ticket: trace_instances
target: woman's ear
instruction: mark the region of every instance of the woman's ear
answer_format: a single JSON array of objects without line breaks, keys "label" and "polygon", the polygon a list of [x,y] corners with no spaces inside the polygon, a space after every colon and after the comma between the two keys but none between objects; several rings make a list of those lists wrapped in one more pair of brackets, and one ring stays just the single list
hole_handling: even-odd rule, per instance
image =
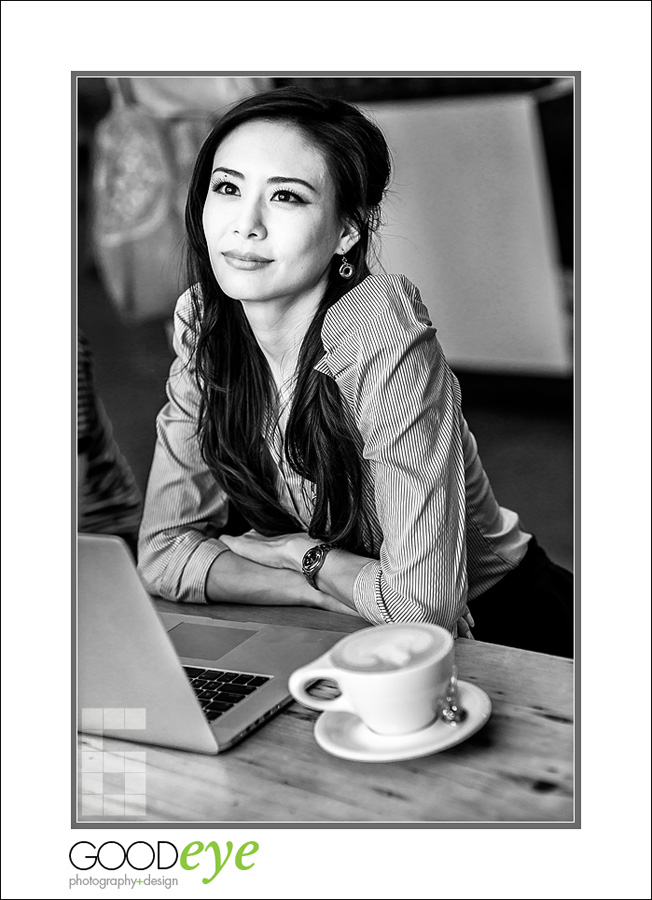
[{"label": "woman's ear", "polygon": [[359,240],[360,236],[358,230],[353,223],[346,222],[341,232],[339,245],[336,252],[341,255],[344,255],[352,249]]}]

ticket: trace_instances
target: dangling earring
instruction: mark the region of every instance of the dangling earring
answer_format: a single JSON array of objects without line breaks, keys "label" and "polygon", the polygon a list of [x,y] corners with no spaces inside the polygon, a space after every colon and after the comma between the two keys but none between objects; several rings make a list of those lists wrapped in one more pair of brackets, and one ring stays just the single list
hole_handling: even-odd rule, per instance
[{"label": "dangling earring", "polygon": [[339,270],[339,274],[343,279],[347,280],[351,278],[355,271],[355,267],[348,262],[345,255],[343,253],[342,257],[342,261]]}]

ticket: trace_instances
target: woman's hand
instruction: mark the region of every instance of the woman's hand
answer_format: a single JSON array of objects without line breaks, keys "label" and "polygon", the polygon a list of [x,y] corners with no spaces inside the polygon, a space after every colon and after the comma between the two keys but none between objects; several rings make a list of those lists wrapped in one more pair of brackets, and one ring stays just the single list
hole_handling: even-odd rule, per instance
[{"label": "woman's hand", "polygon": [[253,562],[273,568],[288,569],[297,572],[302,572],[302,561],[304,554],[317,543],[307,533],[297,533],[271,537],[266,537],[253,530],[239,536],[220,535],[220,540],[236,554]]},{"label": "woman's hand", "polygon": [[458,619],[457,623],[458,637],[465,638],[471,640],[475,640],[471,630],[475,623],[467,604],[462,616]]}]

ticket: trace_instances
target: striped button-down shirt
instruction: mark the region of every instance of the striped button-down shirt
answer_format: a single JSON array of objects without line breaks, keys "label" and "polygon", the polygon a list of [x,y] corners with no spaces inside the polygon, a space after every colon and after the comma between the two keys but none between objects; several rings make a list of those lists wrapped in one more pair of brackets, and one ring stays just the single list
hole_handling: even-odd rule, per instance
[{"label": "striped button-down shirt", "polygon": [[[467,603],[491,587],[523,558],[530,535],[520,529],[517,515],[497,504],[462,412],[459,386],[444,356],[417,289],[403,276],[370,276],[329,309],[321,332],[325,353],[315,368],[336,381],[360,438],[364,506],[369,527],[367,538],[369,563],[362,568],[354,584],[354,603],[360,615],[373,624],[406,621],[432,622],[453,630]],[[226,546],[217,538],[226,521],[228,502],[202,460],[196,435],[199,395],[193,369],[190,298],[188,292],[179,299],[175,319],[175,356],[167,386],[169,400],[157,419],[157,441],[141,530],[139,555],[141,574],[151,591],[169,599],[206,603],[205,584],[209,568]],[[280,500],[307,530],[312,514],[312,489],[282,460],[282,418],[270,449],[278,464],[278,487]]]}]

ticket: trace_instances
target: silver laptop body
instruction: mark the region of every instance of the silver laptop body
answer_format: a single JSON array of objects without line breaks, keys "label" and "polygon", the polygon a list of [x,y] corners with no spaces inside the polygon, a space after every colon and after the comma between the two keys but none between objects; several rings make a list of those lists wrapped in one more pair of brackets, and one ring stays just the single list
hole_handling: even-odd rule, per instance
[{"label": "silver laptop body", "polygon": [[[293,670],[326,652],[343,634],[292,627],[237,623],[209,618],[157,612],[138,575],[131,553],[120,537],[80,534],[78,538],[77,696],[78,700],[78,731],[209,754],[222,753],[291,701],[287,679]],[[255,675],[262,685],[212,722],[206,717],[183,665],[204,669]]]}]

